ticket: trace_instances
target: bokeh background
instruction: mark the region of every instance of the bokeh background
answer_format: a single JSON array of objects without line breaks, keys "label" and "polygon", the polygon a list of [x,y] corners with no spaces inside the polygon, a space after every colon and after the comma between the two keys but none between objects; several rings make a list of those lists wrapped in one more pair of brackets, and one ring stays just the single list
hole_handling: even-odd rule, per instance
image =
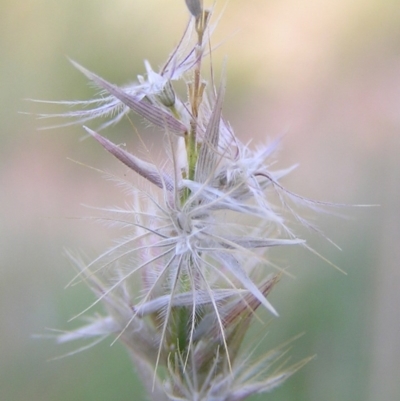
[{"label": "bokeh background", "polygon": [[[293,362],[314,354],[318,356],[275,392],[252,399],[280,401],[394,401],[400,399],[400,6],[399,0],[229,0],[213,41],[221,44],[213,54],[216,71],[226,56],[228,85],[224,114],[242,140],[257,143],[284,134],[279,166],[299,163],[298,169],[283,182],[288,188],[310,198],[349,204],[380,204],[379,208],[340,208],[341,217],[325,215],[318,218],[320,228],[344,250],[340,251],[308,232],[307,237],[313,247],[348,273],[342,274],[322,260],[302,250],[274,253],[272,257],[295,273],[296,279],[284,278],[271,297],[281,316],[258,332],[268,332],[264,347],[274,347],[298,334],[306,333],[292,345]],[[32,338],[36,334],[48,334],[47,328],[69,329],[68,319],[94,299],[85,286],[63,289],[74,272],[64,255],[64,247],[95,256],[117,234],[78,217],[90,214],[81,204],[97,206],[122,205],[127,198],[96,172],[69,159],[97,168],[124,174],[124,169],[91,140],[80,141],[84,133],[81,127],[37,130],[49,123],[21,113],[58,112],[60,108],[27,102],[23,99],[88,99],[95,93],[65,57],[70,57],[113,82],[123,84],[144,72],[143,59],[148,59],[154,67],[160,65],[179,38],[189,16],[182,0],[0,0],[0,365],[0,401],[146,400],[129,359],[121,346],[104,343],[82,353],[59,360],[48,361],[72,349],[56,346],[52,340]],[[108,132],[116,143],[126,143],[131,150],[140,149],[129,123],[124,122]],[[216,8],[220,12],[226,2],[218,1]]]}]

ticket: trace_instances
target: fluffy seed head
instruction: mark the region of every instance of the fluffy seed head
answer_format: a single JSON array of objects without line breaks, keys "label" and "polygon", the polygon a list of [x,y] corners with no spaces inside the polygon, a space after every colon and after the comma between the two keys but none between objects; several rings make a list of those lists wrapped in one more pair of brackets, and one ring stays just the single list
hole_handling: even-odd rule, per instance
[{"label": "fluffy seed head", "polygon": [[[269,247],[298,245],[306,242],[297,238],[285,216],[290,215],[302,223],[309,224],[294,212],[293,202],[320,207],[322,203],[314,203],[285,189],[279,180],[293,169],[273,170],[272,160],[278,141],[254,150],[237,139],[222,114],[225,91],[225,79],[216,88],[207,83],[202,75],[202,65],[207,55],[208,44],[213,28],[209,23],[211,12],[204,11],[202,0],[185,0],[192,17],[183,37],[159,72],[153,70],[149,62],[145,62],[146,74],[138,76],[137,82],[121,88],[72,61],[74,66],[101,90],[98,99],[63,103],[85,108],[65,114],[83,124],[100,117],[112,117],[97,130],[85,127],[86,131],[107,151],[148,182],[147,190],[127,184],[132,195],[131,207],[126,209],[110,208],[104,221],[112,220],[129,232],[126,236],[91,262],[87,263],[71,256],[80,271],[70,284],[83,280],[89,283],[98,298],[77,316],[80,316],[102,301],[106,310],[105,316],[96,316],[86,325],[73,332],[59,336],[60,343],[80,338],[104,338],[109,334],[121,340],[128,348],[135,362],[140,365],[144,382],[158,399],[173,400],[241,400],[252,394],[271,390],[299,368],[305,361],[261,378],[282,352],[278,349],[252,362],[239,351],[255,311],[264,306],[273,316],[278,313],[267,298],[282,271],[269,260],[267,253]],[[147,123],[159,128],[167,146],[168,162],[160,163],[144,160],[113,143],[97,131],[116,122],[131,112],[140,115]],[[175,80],[184,80],[189,98],[181,100],[174,88]],[[164,384],[159,378],[157,369],[162,366],[168,373]]]}]

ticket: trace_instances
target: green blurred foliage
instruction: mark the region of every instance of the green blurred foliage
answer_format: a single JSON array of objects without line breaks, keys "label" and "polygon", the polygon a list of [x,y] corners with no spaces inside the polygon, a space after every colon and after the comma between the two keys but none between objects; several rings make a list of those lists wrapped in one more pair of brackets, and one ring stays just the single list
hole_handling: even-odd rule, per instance
[{"label": "green blurred foliage", "polygon": [[[295,274],[297,279],[284,278],[271,296],[282,317],[254,331],[269,332],[261,347],[272,348],[304,331],[292,347],[293,362],[314,354],[318,356],[277,391],[253,399],[281,401],[393,401],[400,398],[398,375],[400,371],[399,254],[399,201],[400,55],[400,2],[388,0],[348,1],[230,0],[215,35],[215,44],[222,43],[212,56],[218,72],[227,53],[228,94],[224,113],[242,140],[262,141],[288,131],[283,146],[281,166],[301,162],[301,168],[284,183],[291,189],[306,196],[335,202],[381,204],[381,208],[337,209],[352,220],[329,216],[319,218],[319,227],[344,250],[340,252],[323,240],[311,239],[310,245],[349,274],[343,275],[317,257],[301,250],[270,254]],[[89,98],[94,92],[68,62],[66,55],[115,83],[124,84],[144,72],[143,59],[149,59],[154,67],[159,66],[177,42],[188,18],[182,1],[152,0],[35,0],[18,2],[1,0],[0,27],[0,206],[0,400],[26,401],[81,400],[146,400],[122,345],[109,346],[111,340],[77,355],[54,361],[47,361],[72,350],[31,335],[49,333],[46,328],[69,329],[68,319],[90,303],[93,296],[85,286],[63,290],[74,272],[63,254],[63,246],[95,256],[118,233],[75,219],[89,213],[81,204],[100,206],[125,203],[122,194],[95,172],[66,159],[70,158],[101,169],[125,172],[119,165],[90,141],[78,141],[84,135],[80,126],[38,132],[47,123],[17,112],[53,112],[59,108],[23,101],[27,98],[56,100]],[[131,125],[126,122],[112,131],[116,141],[127,142],[135,149]]]}]

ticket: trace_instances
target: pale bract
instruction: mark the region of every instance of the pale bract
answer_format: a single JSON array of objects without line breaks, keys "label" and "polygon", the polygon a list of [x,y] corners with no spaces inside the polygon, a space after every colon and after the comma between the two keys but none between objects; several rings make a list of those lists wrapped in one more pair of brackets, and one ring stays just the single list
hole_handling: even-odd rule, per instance
[{"label": "pale bract", "polygon": [[[100,128],[116,123],[132,111],[160,130],[160,143],[167,143],[168,161],[159,164],[150,157],[146,160],[113,143],[93,129],[85,127],[87,133],[106,150],[147,182],[146,188],[125,182],[131,194],[131,206],[125,209],[111,208],[105,210],[104,221],[119,225],[127,234],[89,263],[76,256],[69,255],[80,271],[69,284],[86,281],[97,296],[96,300],[77,316],[88,314],[95,305],[102,303],[105,309],[104,316],[96,315],[85,325],[71,332],[59,335],[59,343],[80,339],[102,339],[108,336],[121,340],[128,349],[149,392],[149,397],[159,400],[205,400],[237,401],[253,394],[272,390],[307,361],[275,370],[271,368],[284,350],[277,348],[259,359],[241,353],[241,346],[256,309],[261,305],[273,315],[279,315],[267,297],[283,271],[268,258],[267,251],[269,247],[302,245],[305,241],[296,237],[286,216],[307,224],[294,210],[293,202],[298,201],[309,206],[324,206],[286,191],[279,180],[294,168],[275,170],[271,167],[279,140],[254,150],[237,139],[232,129],[221,113],[226,90],[224,77],[216,88],[202,76],[202,64],[209,51],[209,42],[213,27],[210,23],[211,11],[203,9],[202,1],[185,1],[192,16],[183,37],[159,72],[153,70],[149,62],[145,61],[146,74],[139,75],[136,83],[119,87],[74,62],[74,66],[101,90],[99,97],[90,101],[60,102],[69,106],[84,107],[61,115],[41,115],[40,117],[71,117],[78,123],[87,123],[98,118],[109,118]],[[185,81],[188,97],[182,100],[175,91],[174,82],[178,80]],[[159,371],[164,371],[164,379],[160,379]]]}]

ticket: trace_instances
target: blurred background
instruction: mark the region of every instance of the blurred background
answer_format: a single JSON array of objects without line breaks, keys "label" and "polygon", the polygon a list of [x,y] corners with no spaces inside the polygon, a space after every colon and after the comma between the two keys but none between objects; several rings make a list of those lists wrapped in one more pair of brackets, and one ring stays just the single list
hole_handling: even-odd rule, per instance
[{"label": "blurred background", "polygon": [[[320,200],[351,204],[377,204],[381,207],[339,209],[341,217],[325,215],[318,217],[319,227],[342,248],[341,252],[324,240],[307,233],[308,243],[348,274],[344,275],[322,260],[302,250],[276,251],[271,255],[277,262],[290,267],[297,279],[284,278],[272,295],[272,302],[282,316],[258,331],[268,332],[263,344],[270,349],[298,334],[306,333],[292,345],[292,362],[316,353],[317,357],[272,394],[256,396],[252,400],[295,401],[392,401],[400,399],[400,8],[399,0],[230,0],[214,36],[214,44],[220,44],[212,56],[216,70],[227,59],[227,94],[223,114],[243,141],[263,142],[284,134],[279,164],[282,168],[299,162],[297,170],[284,180],[285,186],[301,195]],[[67,329],[74,326],[66,321],[94,300],[85,286],[63,289],[74,273],[63,249],[79,250],[93,258],[118,234],[78,218],[91,213],[82,204],[97,206],[123,205],[127,198],[97,172],[70,160],[123,175],[126,170],[91,140],[80,141],[84,133],[80,126],[39,131],[51,121],[38,121],[34,116],[19,113],[61,112],[61,108],[28,102],[23,99],[73,100],[90,98],[95,93],[68,61],[66,55],[114,83],[125,84],[144,72],[143,59],[148,59],[157,70],[180,38],[189,16],[182,0],[38,0],[22,1],[0,0],[0,351],[0,401],[146,400],[124,348],[105,342],[85,352],[59,360],[48,361],[71,350],[57,345],[51,340],[32,338],[36,334],[49,334],[48,328]],[[126,143],[131,150],[140,149],[127,121],[105,132],[117,143]],[[217,1],[217,15],[226,2]]]}]

